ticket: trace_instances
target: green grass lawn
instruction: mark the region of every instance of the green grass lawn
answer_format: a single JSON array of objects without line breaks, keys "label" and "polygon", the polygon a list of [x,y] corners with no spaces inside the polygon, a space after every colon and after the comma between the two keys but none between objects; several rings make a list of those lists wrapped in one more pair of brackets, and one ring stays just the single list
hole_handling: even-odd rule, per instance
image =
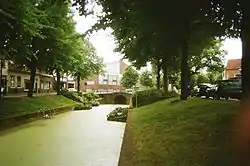
[{"label": "green grass lawn", "polygon": [[14,98],[7,98],[2,100],[0,104],[0,118],[7,118],[25,114],[33,113],[39,111],[37,110],[50,109],[63,107],[70,106],[75,104],[77,103],[67,98],[66,97],[53,95],[54,96],[45,96],[30,98],[26,97]]},{"label": "green grass lawn", "polygon": [[199,99],[191,99],[187,101],[182,101],[174,102],[178,99],[172,99],[159,102],[133,110],[132,115],[132,135],[134,150],[133,161],[133,165],[140,166],[192,166],[233,166],[237,165],[237,161],[235,158],[235,151],[233,150],[232,135],[232,129],[234,120],[240,103],[236,101],[223,101]]}]

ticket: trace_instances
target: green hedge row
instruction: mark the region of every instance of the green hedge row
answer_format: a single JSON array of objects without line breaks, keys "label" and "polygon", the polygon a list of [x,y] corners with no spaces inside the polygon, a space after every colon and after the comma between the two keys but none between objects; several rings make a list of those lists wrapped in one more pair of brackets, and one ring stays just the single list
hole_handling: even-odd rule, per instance
[{"label": "green hedge row", "polygon": [[137,107],[140,107],[146,105],[151,104],[158,101],[174,97],[178,96],[178,94],[177,93],[173,91],[166,94],[161,90],[151,89],[149,90],[139,91],[133,95],[132,99],[132,103],[135,108],[136,104],[136,97],[137,99]]}]

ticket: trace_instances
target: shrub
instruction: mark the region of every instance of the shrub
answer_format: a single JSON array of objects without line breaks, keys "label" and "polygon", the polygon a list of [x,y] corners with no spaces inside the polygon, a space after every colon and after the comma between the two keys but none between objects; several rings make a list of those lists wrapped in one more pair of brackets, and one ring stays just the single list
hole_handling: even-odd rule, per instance
[{"label": "shrub", "polygon": [[97,99],[101,98],[100,97],[98,94],[94,94],[94,98]]},{"label": "shrub", "polygon": [[111,112],[107,115],[107,120],[111,121],[126,122],[127,118],[128,112],[129,109],[127,108],[117,107],[116,109]]},{"label": "shrub", "polygon": [[94,106],[99,106],[101,104],[97,101],[93,100],[92,102],[91,100],[91,105]]},{"label": "shrub", "polygon": [[76,110],[88,110],[92,109],[92,106],[89,104],[81,104],[77,106],[73,109]]},{"label": "shrub", "polygon": [[74,101],[82,103],[87,103],[87,99],[84,97],[79,96],[79,94],[75,92],[63,91],[61,91],[62,95]]},{"label": "shrub", "polygon": [[154,103],[155,102],[169,98],[178,96],[179,95],[175,92],[174,91],[170,92],[167,95],[163,90],[149,89],[151,90],[139,91],[135,94],[134,94],[132,98],[132,102],[133,106],[136,106],[136,95],[137,97],[137,105],[138,107]]},{"label": "shrub", "polygon": [[95,94],[91,92],[89,92],[82,95],[89,101],[91,101],[95,99]]}]

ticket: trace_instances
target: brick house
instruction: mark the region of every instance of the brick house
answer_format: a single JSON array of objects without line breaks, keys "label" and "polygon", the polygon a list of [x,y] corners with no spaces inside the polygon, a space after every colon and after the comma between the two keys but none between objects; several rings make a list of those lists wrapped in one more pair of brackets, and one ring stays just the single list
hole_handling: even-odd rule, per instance
[{"label": "brick house", "polygon": [[241,75],[241,59],[231,59],[233,60],[228,60],[225,70],[224,77],[224,79],[229,79],[237,77],[240,77]]},{"label": "brick house", "polygon": [[90,92],[98,92],[100,93],[105,92],[103,93],[110,92],[116,92],[124,89],[124,88],[121,83],[122,74],[124,73],[125,69],[128,65],[124,62],[121,60],[117,61],[111,62],[105,64],[105,69],[103,74],[92,76],[94,77],[89,78],[86,80],[82,80],[80,83],[80,89],[81,91]]}]

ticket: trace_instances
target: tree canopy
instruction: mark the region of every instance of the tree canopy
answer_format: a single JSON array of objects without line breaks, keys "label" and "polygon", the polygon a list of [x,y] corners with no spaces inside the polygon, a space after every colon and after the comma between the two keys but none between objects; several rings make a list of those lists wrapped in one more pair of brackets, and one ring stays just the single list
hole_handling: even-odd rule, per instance
[{"label": "tree canopy", "polygon": [[139,73],[131,66],[130,66],[126,68],[121,80],[122,85],[126,88],[129,89],[131,89],[135,87],[138,82],[139,77]]},{"label": "tree canopy", "polygon": [[0,9],[1,27],[4,33],[0,33],[0,38],[1,56],[13,62],[20,68],[27,68],[30,72],[29,92],[27,96],[32,97],[33,93],[35,78],[37,70],[53,74],[57,73],[57,91],[59,94],[60,86],[61,74],[66,73],[72,74],[75,78],[79,77],[82,79],[101,72],[103,66],[100,58],[96,56],[95,49],[86,39],[76,32],[75,27],[75,23],[73,19],[73,14],[71,10],[72,4],[67,1],[54,1],[50,0],[46,1],[24,0],[11,0],[9,1],[5,0],[0,2]]},{"label": "tree canopy", "polygon": [[153,81],[152,74],[148,71],[147,70],[143,72],[140,74],[140,76],[139,80],[141,85],[147,88],[153,87]]}]

